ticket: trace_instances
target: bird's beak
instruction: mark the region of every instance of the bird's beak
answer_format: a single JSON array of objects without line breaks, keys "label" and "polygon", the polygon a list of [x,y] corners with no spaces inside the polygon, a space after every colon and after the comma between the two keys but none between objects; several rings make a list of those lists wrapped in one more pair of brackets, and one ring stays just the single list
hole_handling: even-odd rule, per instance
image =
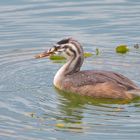
[{"label": "bird's beak", "polygon": [[57,50],[61,47],[58,45],[53,46],[50,50],[49,48],[49,50],[42,53],[36,55],[35,58],[41,58],[53,55],[54,54],[56,54],[54,53],[58,51]]},{"label": "bird's beak", "polygon": [[41,58],[49,56],[49,53],[48,52],[45,52],[38,54],[34,57],[37,58]]},{"label": "bird's beak", "polygon": [[60,45],[59,47],[58,45],[53,47],[52,48],[47,51],[46,51],[35,56],[35,58],[41,58],[50,56],[54,54],[55,54],[55,52],[59,49]]},{"label": "bird's beak", "polygon": [[53,55],[53,52],[46,51],[42,53],[36,55],[35,58],[38,58],[36,59],[46,57]]}]

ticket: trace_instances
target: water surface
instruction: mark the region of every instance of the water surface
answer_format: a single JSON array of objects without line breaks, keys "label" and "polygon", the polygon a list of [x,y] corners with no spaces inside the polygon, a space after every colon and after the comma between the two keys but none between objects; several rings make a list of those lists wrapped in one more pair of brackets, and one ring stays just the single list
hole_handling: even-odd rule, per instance
[{"label": "water surface", "polygon": [[[95,53],[96,48],[99,48],[100,54],[86,59],[82,69],[95,69],[112,70],[123,74],[134,81],[138,85],[140,86],[140,50],[132,48],[135,43],[140,43],[140,1],[136,0],[120,0],[116,1],[110,0],[104,0],[100,1],[96,0],[67,1],[61,0],[10,0],[0,1],[0,140],[13,140],[17,139],[26,140],[67,140],[71,139],[76,140],[78,139],[83,140],[103,139],[107,140],[117,139],[138,140],[140,137],[140,100],[128,101],[100,100],[70,95],[58,91],[52,86],[53,78],[58,69],[64,64],[60,63],[55,63],[47,59],[36,60],[33,56],[47,49],[54,43],[65,37],[72,36],[82,43],[85,51]],[[115,47],[121,44],[127,44],[130,48],[130,52],[124,55],[116,54],[114,50]]]}]

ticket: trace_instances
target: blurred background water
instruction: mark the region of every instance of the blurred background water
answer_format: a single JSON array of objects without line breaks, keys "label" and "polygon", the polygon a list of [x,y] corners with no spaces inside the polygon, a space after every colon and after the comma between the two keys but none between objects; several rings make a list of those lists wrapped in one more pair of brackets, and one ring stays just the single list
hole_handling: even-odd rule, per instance
[{"label": "blurred background water", "polygon": [[[60,0],[1,0],[0,3],[0,140],[13,140],[17,139],[24,140],[65,140],[74,139],[86,140],[101,139],[107,140],[117,139],[138,140],[140,137],[140,101],[136,100],[131,102],[126,101],[100,100],[72,95],[68,95],[55,90],[52,83],[55,72],[64,64],[51,62],[49,59],[44,59],[36,60],[33,56],[51,47],[56,42],[63,38],[71,36],[83,43],[84,51],[94,53],[97,47],[101,52],[98,56],[94,55],[91,57],[86,59],[82,69],[97,69],[112,70],[123,74],[134,81],[138,85],[140,86],[140,50],[133,47],[133,45],[140,42],[140,0],[104,0],[100,1],[96,0],[84,0],[78,1],[72,0],[68,1]],[[127,44],[130,48],[130,52],[124,55],[116,54],[115,51],[115,47],[121,44]]]}]

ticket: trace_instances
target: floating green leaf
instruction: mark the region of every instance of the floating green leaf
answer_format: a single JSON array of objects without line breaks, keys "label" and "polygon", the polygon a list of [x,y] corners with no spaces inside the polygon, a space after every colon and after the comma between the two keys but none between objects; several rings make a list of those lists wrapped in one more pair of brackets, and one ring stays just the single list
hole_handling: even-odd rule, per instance
[{"label": "floating green leaf", "polygon": [[51,58],[49,59],[54,60],[65,60],[65,57],[57,55],[53,55],[49,57]]},{"label": "floating green leaf", "polygon": [[96,48],[96,55],[99,55],[99,50],[100,49]]},{"label": "floating green leaf", "polygon": [[[57,55],[53,55],[49,57],[51,60],[59,60],[57,61],[65,60],[65,57]],[[90,57],[94,54],[87,52],[85,52],[84,55],[85,58]]]},{"label": "floating green leaf", "polygon": [[87,52],[85,52],[84,55],[85,58],[90,57],[94,54]]},{"label": "floating green leaf", "polygon": [[62,123],[58,123],[57,125],[56,123],[56,127],[60,128],[64,128],[65,126],[66,125]]},{"label": "floating green leaf", "polygon": [[128,49],[127,45],[120,45],[116,47],[116,52],[119,53],[127,53],[129,51],[129,47]]}]

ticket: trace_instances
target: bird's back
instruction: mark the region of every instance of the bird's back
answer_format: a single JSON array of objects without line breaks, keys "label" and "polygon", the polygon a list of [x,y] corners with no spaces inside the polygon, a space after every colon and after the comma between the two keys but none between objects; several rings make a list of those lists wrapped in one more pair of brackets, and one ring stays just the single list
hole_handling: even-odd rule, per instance
[{"label": "bird's back", "polygon": [[73,86],[77,86],[78,87],[86,85],[94,85],[107,82],[110,82],[122,85],[123,86],[127,89],[129,90],[137,88],[137,86],[130,80],[126,77],[120,74],[114,72],[108,71],[103,71],[91,70],[87,70],[85,71],[81,71],[71,75],[68,75],[64,81],[70,82]]},{"label": "bird's back", "polygon": [[138,88],[133,82],[126,77],[120,74],[113,72],[108,71],[86,70],[87,71],[82,71],[75,73],[71,75],[67,75],[63,81],[62,83],[63,89],[84,95],[87,95],[97,97],[122,98],[127,98],[125,97],[130,95],[128,94],[123,93],[130,90],[134,90]]}]

